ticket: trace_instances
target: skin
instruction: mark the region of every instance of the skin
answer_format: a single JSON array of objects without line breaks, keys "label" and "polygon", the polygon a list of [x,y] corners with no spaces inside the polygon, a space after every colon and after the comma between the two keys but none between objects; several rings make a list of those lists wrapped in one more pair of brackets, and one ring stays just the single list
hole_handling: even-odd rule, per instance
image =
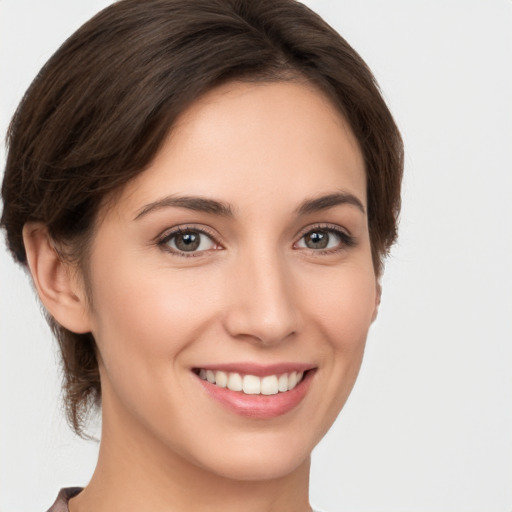
[{"label": "skin", "polygon": [[[79,274],[58,259],[42,225],[27,225],[24,233],[33,279],[46,307],[62,325],[77,332],[92,331],[98,344],[103,401],[103,430],[98,465],[89,486],[69,503],[71,512],[125,510],[285,512],[309,511],[308,484],[311,451],[333,423],[353,387],[362,359],[367,333],[377,311],[380,293],[372,262],[366,212],[366,181],[362,155],[350,128],[332,104],[317,90],[299,81],[261,84],[231,83],[209,92],[186,111],[150,167],[121,190],[115,204],[101,212],[91,251],[89,266],[90,306]],[[192,368],[242,361],[267,365],[279,362],[306,363],[315,368],[305,399],[291,411],[271,419],[250,418],[229,410],[207,395]],[[230,206],[231,216],[176,206],[155,206],[156,201],[177,196],[208,198]],[[176,250],[176,238],[161,242],[175,228],[207,230],[199,250],[188,257]],[[341,192],[357,199],[363,208],[348,202],[300,213],[296,212],[305,201]],[[330,249],[309,248],[304,234],[314,231],[329,237]],[[329,229],[336,229],[354,239],[351,246]]]}]

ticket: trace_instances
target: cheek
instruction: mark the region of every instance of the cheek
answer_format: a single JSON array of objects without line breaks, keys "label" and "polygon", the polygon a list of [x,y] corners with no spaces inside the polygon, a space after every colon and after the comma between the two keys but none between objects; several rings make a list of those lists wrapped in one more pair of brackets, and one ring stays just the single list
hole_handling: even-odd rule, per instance
[{"label": "cheek", "polygon": [[329,340],[331,349],[343,352],[363,351],[368,331],[374,316],[376,305],[376,280],[371,265],[347,265],[334,272],[327,273],[323,279],[317,280],[316,293],[311,293],[306,307],[316,319],[317,324],[323,331],[325,339]]},{"label": "cheek", "polygon": [[[320,339],[316,345],[322,353],[322,364],[317,376],[322,393],[322,398],[319,402],[318,413],[319,422],[317,435],[319,440],[326,433],[342,409],[355,383],[362,361],[369,328],[372,322],[376,300],[376,281],[372,265],[358,262],[353,264],[341,266],[335,270],[331,268],[323,276],[317,275],[314,293],[308,293],[309,299],[304,308],[310,313],[306,321],[313,336],[320,335]],[[305,289],[304,282],[301,287]]]},{"label": "cheek", "polygon": [[109,264],[108,258],[98,259],[99,264],[92,271],[94,334],[105,366],[109,372],[143,372],[144,378],[164,374],[181,352],[197,339],[218,308],[218,304],[214,296],[220,281],[218,273],[208,269],[180,270],[159,265],[141,264],[139,255],[135,252],[126,254]]},{"label": "cheek", "polygon": [[185,396],[185,390],[180,388],[182,381],[178,377],[184,373],[183,355],[198,336],[198,331],[209,313],[208,305],[210,301],[206,300],[198,307],[198,298],[201,294],[200,280],[191,279],[165,268],[156,269],[152,268],[142,269],[129,257],[117,258],[115,265],[98,265],[93,274],[93,298],[94,332],[101,359],[103,406],[108,415],[112,418],[111,410],[117,410],[116,416],[125,410],[138,417],[140,422],[145,423],[149,417],[168,426],[172,418],[187,405],[175,400],[169,401],[169,389],[175,390],[174,397]]}]

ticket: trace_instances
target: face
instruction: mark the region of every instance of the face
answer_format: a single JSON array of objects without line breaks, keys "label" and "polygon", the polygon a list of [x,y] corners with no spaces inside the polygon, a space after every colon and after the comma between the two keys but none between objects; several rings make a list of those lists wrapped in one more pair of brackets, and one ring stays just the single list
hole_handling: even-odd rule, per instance
[{"label": "face", "polygon": [[213,474],[240,479],[266,479],[284,476],[303,464],[344,405],[360,368],[367,332],[376,312],[378,290],[372,262],[366,212],[366,185],[363,158],[349,127],[323,94],[303,84],[288,82],[265,84],[231,83],[208,93],[185,112],[151,166],[124,188],[116,204],[102,213],[92,248],[89,271],[92,305],[87,315],[99,349],[105,429],[127,441],[130,437],[165,459],[193,465]]}]

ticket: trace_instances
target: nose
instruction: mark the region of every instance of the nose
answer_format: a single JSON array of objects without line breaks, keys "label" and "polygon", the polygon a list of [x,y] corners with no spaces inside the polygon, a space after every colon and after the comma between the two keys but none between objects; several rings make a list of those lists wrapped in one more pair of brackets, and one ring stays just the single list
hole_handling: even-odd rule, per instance
[{"label": "nose", "polygon": [[300,322],[296,300],[293,290],[293,282],[291,270],[286,264],[284,257],[266,252],[262,254],[240,257],[235,266],[231,268],[229,283],[227,293],[229,305],[225,313],[225,327],[231,336],[252,341],[262,345],[275,345],[298,333],[300,326]]}]

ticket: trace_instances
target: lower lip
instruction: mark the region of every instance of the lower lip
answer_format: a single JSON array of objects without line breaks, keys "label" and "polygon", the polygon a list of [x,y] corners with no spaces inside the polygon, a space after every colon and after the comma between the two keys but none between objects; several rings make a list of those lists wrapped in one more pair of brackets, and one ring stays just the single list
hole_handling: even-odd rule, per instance
[{"label": "lower lip", "polygon": [[198,380],[210,397],[220,403],[232,412],[242,416],[258,419],[269,419],[281,416],[291,411],[301,403],[307,393],[314,374],[314,370],[309,370],[305,374],[300,383],[292,390],[272,395],[251,395],[235,391],[217,386],[197,376]]}]

